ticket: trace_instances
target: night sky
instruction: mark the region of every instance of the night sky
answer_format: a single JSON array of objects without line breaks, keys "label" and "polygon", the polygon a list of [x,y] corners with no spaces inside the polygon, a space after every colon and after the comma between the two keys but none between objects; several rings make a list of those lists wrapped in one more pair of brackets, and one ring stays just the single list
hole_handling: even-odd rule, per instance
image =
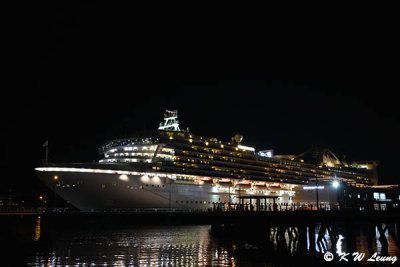
[{"label": "night sky", "polygon": [[181,126],[190,128],[193,134],[228,141],[236,132],[244,135],[243,143],[260,149],[274,149],[276,154],[299,154],[314,145],[329,147],[340,159],[344,153],[349,159],[364,160],[378,160],[381,183],[398,184],[398,158],[400,127],[398,100],[398,44],[394,17],[375,10],[377,14],[357,9],[316,15],[312,12],[287,11],[254,7],[229,9],[171,6],[146,7],[136,6],[118,6],[103,2],[82,2],[76,5],[21,7],[9,15],[3,41],[6,45],[2,89],[2,149],[4,168],[0,185],[2,194],[12,191],[35,195],[40,185],[32,170],[45,156],[43,143],[49,139],[50,160],[54,162],[79,162],[99,160],[97,147],[110,139],[126,137],[139,130],[157,128],[165,109],[178,109]]}]

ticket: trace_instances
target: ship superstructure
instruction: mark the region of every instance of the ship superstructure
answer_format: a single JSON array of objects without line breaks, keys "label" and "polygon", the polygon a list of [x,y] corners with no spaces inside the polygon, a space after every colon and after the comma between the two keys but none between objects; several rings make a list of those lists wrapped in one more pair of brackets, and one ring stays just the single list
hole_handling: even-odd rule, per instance
[{"label": "ship superstructure", "polygon": [[[311,201],[315,198],[312,190],[318,188],[320,192],[321,201],[333,201],[338,196],[329,185],[334,181],[349,185],[364,186],[373,184],[377,179],[375,171],[364,168],[355,168],[343,163],[328,149],[315,148],[299,155],[288,155],[284,156],[274,155],[272,150],[264,150],[256,152],[255,148],[243,145],[241,135],[237,134],[228,142],[223,142],[213,138],[205,138],[180,130],[177,111],[165,111],[164,122],[160,124],[158,131],[143,132],[133,137],[109,141],[101,146],[98,151],[105,156],[99,162],[90,164],[67,164],[41,167],[36,169],[44,181],[59,194],[80,209],[123,208],[166,208],[199,209],[209,208],[218,203],[234,203],[238,201],[238,196],[249,195],[275,196],[278,202],[285,203]],[[60,177],[55,181],[52,177]]]}]

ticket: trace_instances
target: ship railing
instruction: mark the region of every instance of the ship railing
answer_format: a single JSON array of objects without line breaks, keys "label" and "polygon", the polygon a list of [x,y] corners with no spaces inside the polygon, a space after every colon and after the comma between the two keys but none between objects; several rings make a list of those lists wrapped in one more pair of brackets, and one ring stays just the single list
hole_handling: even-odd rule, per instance
[{"label": "ship railing", "polygon": [[219,212],[282,212],[305,211],[311,211],[328,212],[332,211],[341,212],[369,212],[373,211],[384,212],[389,212],[393,211],[400,212],[400,207],[399,203],[389,203],[352,204],[330,203],[326,203],[320,204],[316,207],[315,203],[279,203],[256,206],[252,204],[222,203],[203,209],[162,208],[128,208],[98,209],[76,210],[68,208],[56,208],[34,207],[28,207],[0,206],[0,215],[15,215],[19,214],[24,215],[50,213],[134,213],[147,214],[154,213],[196,213]]},{"label": "ship railing", "polygon": [[45,210],[46,213],[127,213],[125,214],[132,213],[139,213],[143,214],[150,213],[191,213],[208,212],[208,210],[200,209],[186,209],[170,208],[172,209],[166,208],[123,208],[101,209],[89,209],[73,210],[66,208],[54,208],[50,209],[50,208]]},{"label": "ship railing", "polygon": [[227,203],[224,205],[219,205],[213,207],[212,211],[217,212],[279,212],[302,211],[319,211],[323,212],[336,211],[352,211],[356,212],[385,211],[400,211],[400,205],[396,203],[387,204],[383,203],[357,204],[327,203],[319,204],[319,205],[307,203],[278,203],[262,205],[257,206],[253,204],[247,204]]},{"label": "ship railing", "polygon": [[46,210],[45,208],[37,207],[25,207],[17,206],[19,207],[7,206],[1,206],[0,209],[0,213],[1,215],[5,215],[22,214],[22,215],[27,214],[25,215],[34,214],[41,214],[45,212]]}]

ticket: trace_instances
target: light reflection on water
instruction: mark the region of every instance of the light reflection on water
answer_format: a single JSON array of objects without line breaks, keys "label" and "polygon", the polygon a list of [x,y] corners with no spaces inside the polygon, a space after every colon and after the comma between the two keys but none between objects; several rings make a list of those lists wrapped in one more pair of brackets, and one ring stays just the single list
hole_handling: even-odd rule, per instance
[{"label": "light reflection on water", "polygon": [[41,218],[42,217],[38,216],[35,227],[35,234],[34,241],[38,241],[40,237],[41,229]]},{"label": "light reflection on water", "polygon": [[156,226],[152,227],[142,227],[135,229],[105,230],[98,232],[89,232],[57,233],[53,238],[51,251],[40,250],[35,252],[28,259],[28,266],[58,266],[71,265],[75,266],[92,265],[123,266],[190,266],[207,265],[211,263],[215,266],[235,266],[235,261],[224,247],[212,240],[209,233],[210,226]]},{"label": "light reflection on water", "polygon": [[[145,226],[126,229],[109,229],[75,232],[53,232],[50,239],[46,240],[45,245],[37,245],[27,258],[27,266],[157,266],[260,266],[266,266],[265,257],[262,261],[251,259],[238,259],[236,254],[232,252],[240,245],[231,241],[217,239],[210,234],[210,225],[195,225],[193,226]],[[316,252],[324,252],[329,251],[338,253],[347,252],[346,237],[342,229],[338,226],[339,240],[332,242],[327,231],[321,244],[315,246]],[[367,231],[365,227],[354,229],[357,251],[369,255],[367,239]],[[298,240],[285,233],[285,237],[288,255],[294,255],[298,250]],[[400,251],[392,237],[387,231],[385,235],[388,241],[388,255],[400,257]],[[374,240],[370,246],[374,252],[382,253],[383,249],[379,239],[380,233],[376,231]],[[41,220],[39,216],[35,226],[35,235],[34,239],[36,244],[40,243],[41,233]],[[274,236],[273,245],[270,249],[274,251],[279,248]],[[318,225],[315,230],[315,240],[318,241]],[[307,249],[310,249],[310,241],[307,237]],[[274,227],[272,229],[276,232],[278,228]]]}]

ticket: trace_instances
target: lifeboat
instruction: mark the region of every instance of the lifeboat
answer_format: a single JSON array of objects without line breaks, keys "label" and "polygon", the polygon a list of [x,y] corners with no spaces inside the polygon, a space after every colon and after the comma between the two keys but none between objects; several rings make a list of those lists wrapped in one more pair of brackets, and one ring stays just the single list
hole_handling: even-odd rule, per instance
[{"label": "lifeboat", "polygon": [[272,184],[267,184],[267,187],[270,188],[278,188],[276,189],[280,188],[279,189],[281,188],[279,183],[270,183]]},{"label": "lifeboat", "polygon": [[233,185],[231,180],[229,179],[223,179],[225,178],[221,179],[216,183],[221,186],[225,186],[228,187]]},{"label": "lifeboat", "polygon": [[234,191],[237,192],[246,192],[247,190],[248,189],[240,188],[235,188]]},{"label": "lifeboat", "polygon": [[235,186],[235,192],[246,192],[247,190],[251,188],[251,183],[247,181],[242,181],[238,183]]},{"label": "lifeboat", "polygon": [[263,190],[267,189],[266,183],[264,182],[257,182],[253,184],[253,188],[257,189],[258,190]]},{"label": "lifeboat", "polygon": [[201,177],[203,178],[199,178],[198,181],[200,184],[212,184],[213,182],[212,178],[208,177]]},{"label": "lifeboat", "polygon": [[243,189],[247,189],[251,188],[251,184],[249,183],[237,183],[235,187],[242,189],[243,187]]}]

